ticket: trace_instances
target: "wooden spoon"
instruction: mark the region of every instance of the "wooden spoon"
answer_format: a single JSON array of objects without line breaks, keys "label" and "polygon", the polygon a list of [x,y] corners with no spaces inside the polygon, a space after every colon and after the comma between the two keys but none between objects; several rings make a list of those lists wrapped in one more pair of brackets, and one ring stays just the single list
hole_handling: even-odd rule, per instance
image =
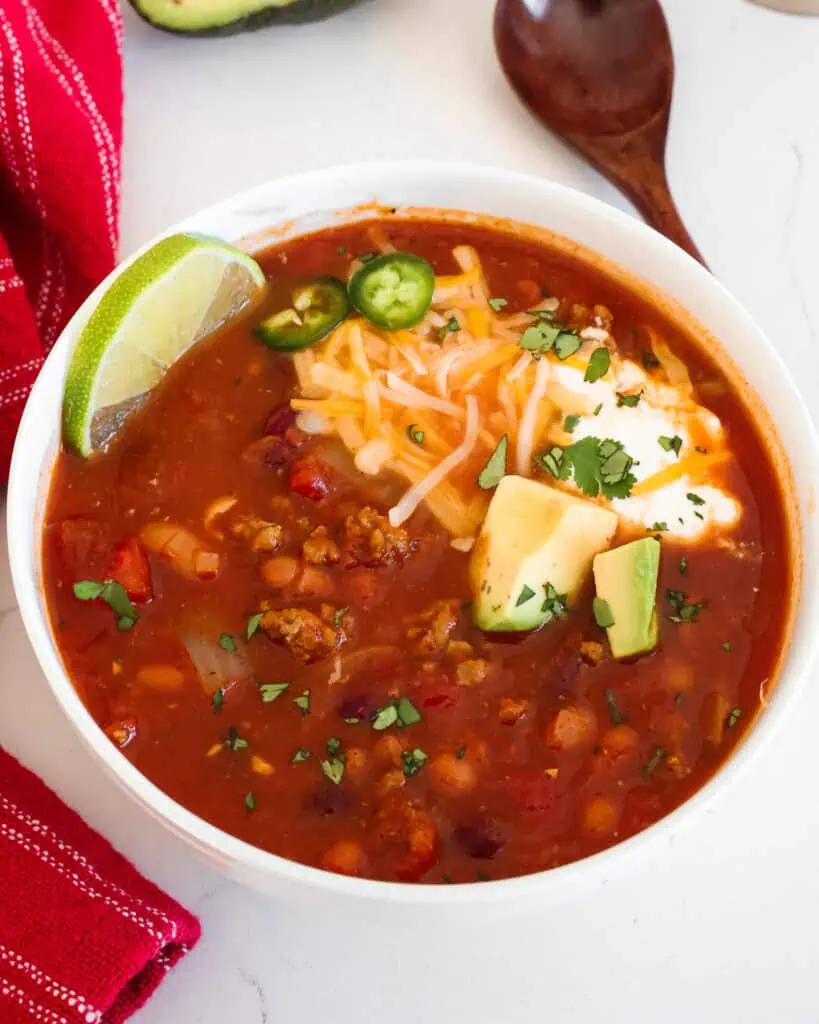
[{"label": "wooden spoon", "polygon": [[543,124],[560,134],[630,198],[647,222],[705,265],[705,261],[687,232],[671,196],[665,169],[665,151],[674,75],[673,57],[667,24],[658,0],[498,0],[495,15],[495,43],[502,68],[519,96]]}]

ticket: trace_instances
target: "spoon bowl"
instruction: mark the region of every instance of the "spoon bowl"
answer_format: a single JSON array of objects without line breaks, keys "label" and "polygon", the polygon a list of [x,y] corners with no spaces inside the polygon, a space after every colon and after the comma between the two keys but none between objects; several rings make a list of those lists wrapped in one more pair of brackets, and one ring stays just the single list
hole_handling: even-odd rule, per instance
[{"label": "spoon bowl", "polygon": [[517,94],[543,124],[559,134],[631,199],[646,221],[704,264],[701,254],[685,228],[673,200],[666,176],[665,152],[674,76],[674,60],[668,28],[659,0],[498,0],[495,16],[495,42],[501,66]]}]

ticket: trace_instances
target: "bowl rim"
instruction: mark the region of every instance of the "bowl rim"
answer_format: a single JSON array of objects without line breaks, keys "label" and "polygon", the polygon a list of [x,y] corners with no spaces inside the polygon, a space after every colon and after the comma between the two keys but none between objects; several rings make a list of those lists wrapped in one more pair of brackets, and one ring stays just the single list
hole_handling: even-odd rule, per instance
[{"label": "bowl rim", "polygon": [[[149,814],[212,860],[227,862],[228,872],[236,877],[263,876],[314,891],[365,900],[423,907],[453,907],[518,902],[560,902],[609,881],[691,825],[730,788],[780,726],[816,658],[818,642],[800,609],[808,594],[812,620],[819,606],[816,587],[805,572],[794,615],[794,629],[772,698],[741,743],[717,772],[683,803],[643,831],[589,857],[540,872],[510,878],[454,885],[414,884],[348,877],[293,861],[240,840],[183,807],[141,773],[107,738],[85,707],[53,645],[47,617],[41,613],[34,574],[36,553],[19,539],[24,523],[32,519],[31,480],[43,471],[27,458],[27,440],[35,420],[47,415],[59,417],[62,376],[58,358],[72,344],[79,324],[122,268],[161,239],[177,231],[200,230],[203,217],[215,222],[241,208],[259,208],[272,191],[327,186],[344,178],[383,181],[385,189],[396,176],[404,189],[409,178],[509,185],[559,200],[605,221],[622,236],[632,234],[662,260],[712,294],[714,303],[723,305],[741,333],[756,335],[775,366],[779,385],[786,389],[793,414],[800,422],[813,465],[819,466],[819,439],[803,398],[777,350],[742,306],[710,273],[652,228],[596,198],[553,180],[489,165],[437,160],[382,160],[334,166],[293,174],[259,184],[197,211],[157,235],[116,266],[75,313],[52,348],[35,383],[22,416],[14,448],[7,492],[7,529],[12,581],[25,628],[50,688],[67,718],[119,786]],[[731,340],[721,339],[730,356],[735,355]],[[800,521],[804,532],[807,512],[801,507]],[[797,637],[800,641],[796,665],[792,664]],[[381,198],[362,195],[362,202]],[[744,358],[735,357],[741,370]],[[533,225],[542,217],[535,211]]]}]

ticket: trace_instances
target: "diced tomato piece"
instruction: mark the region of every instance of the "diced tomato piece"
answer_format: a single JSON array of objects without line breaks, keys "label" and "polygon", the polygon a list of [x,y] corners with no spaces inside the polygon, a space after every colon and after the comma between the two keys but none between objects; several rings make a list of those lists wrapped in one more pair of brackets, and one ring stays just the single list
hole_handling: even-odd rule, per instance
[{"label": "diced tomato piece", "polygon": [[149,601],[152,596],[152,589],[149,560],[137,539],[132,538],[120,544],[117,548],[113,559],[106,573],[106,577],[114,580],[122,585],[127,592],[130,599],[134,601]]},{"label": "diced tomato piece", "polygon": [[290,467],[289,482],[290,490],[299,495],[314,501],[318,501],[329,495],[330,487],[325,475],[323,466],[320,460],[314,456],[307,455],[295,460]]},{"label": "diced tomato piece", "polygon": [[567,826],[570,804],[566,784],[558,777],[530,769],[524,769],[510,776],[501,783],[501,788],[518,806],[521,812],[537,817],[539,829],[553,834],[561,831]]},{"label": "diced tomato piece", "polygon": [[57,552],[65,570],[66,577],[71,583],[79,580],[101,578],[110,560],[113,547],[110,528],[107,524],[83,518],[74,518],[61,521],[54,526],[54,536]]}]

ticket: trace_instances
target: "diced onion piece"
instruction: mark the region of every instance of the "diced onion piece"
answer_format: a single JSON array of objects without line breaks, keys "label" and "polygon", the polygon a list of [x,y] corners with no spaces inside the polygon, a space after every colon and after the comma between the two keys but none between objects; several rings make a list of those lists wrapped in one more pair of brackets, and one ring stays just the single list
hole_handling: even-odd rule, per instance
[{"label": "diced onion piece", "polygon": [[355,456],[355,464],[357,469],[367,475],[374,476],[381,472],[384,466],[393,456],[393,449],[391,443],[383,438],[377,438],[364,445]]},{"label": "diced onion piece", "polygon": [[327,418],[320,413],[315,411],[301,411],[297,417],[296,422],[296,426],[307,434],[327,434],[332,433],[332,428],[330,423]]},{"label": "diced onion piece", "polygon": [[228,511],[236,504],[238,499],[235,496],[227,495],[216,499],[209,504],[206,509],[204,514],[203,521],[206,531],[218,539],[224,538],[224,532],[214,525],[214,520],[223,515]]},{"label": "diced onion piece", "polygon": [[450,546],[454,549],[465,553],[470,552],[475,543],[475,537],[458,537],[452,539],[450,542]]},{"label": "diced onion piece", "polygon": [[550,375],[550,365],[547,359],[540,359],[536,367],[534,385],[528,397],[524,408],[518,433],[516,462],[518,474],[522,476],[530,476],[530,465],[536,439],[535,434],[539,404],[544,399]]},{"label": "diced onion piece", "polygon": [[458,466],[468,458],[475,446],[477,440],[479,427],[479,415],[477,399],[473,396],[466,396],[466,421],[464,438],[461,444],[444,459],[424,478],[408,490],[398,503],[389,510],[389,518],[392,526],[399,526],[410,517],[424,498]]},{"label": "diced onion piece", "polygon": [[579,336],[585,340],[597,341],[603,343],[607,341],[609,337],[609,332],[601,328],[595,327],[585,327],[579,332]]},{"label": "diced onion piece", "polygon": [[241,639],[234,639],[237,651],[229,651],[222,647],[217,640],[207,639],[198,634],[186,633],[182,639],[188,653],[195,667],[205,693],[210,697],[219,690],[225,690],[236,683],[252,678],[252,670],[245,653],[244,644]]},{"label": "diced onion piece", "polygon": [[691,380],[685,363],[674,354],[664,340],[663,340],[652,331],[650,332],[652,348],[663,369],[671,385],[685,385],[691,388]]},{"label": "diced onion piece", "polygon": [[211,578],[219,572],[220,560],[218,553],[209,551],[196,535],[187,529],[172,523],[148,523],[140,532],[140,540],[149,551],[167,558],[175,570],[181,575],[189,579],[200,579]]}]

